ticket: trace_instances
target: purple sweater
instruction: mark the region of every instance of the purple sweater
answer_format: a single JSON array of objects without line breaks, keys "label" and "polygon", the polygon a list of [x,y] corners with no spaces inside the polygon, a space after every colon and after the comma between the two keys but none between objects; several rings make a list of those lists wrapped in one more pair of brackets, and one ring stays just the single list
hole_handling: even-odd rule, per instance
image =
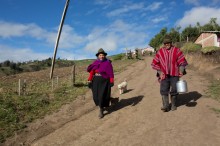
[{"label": "purple sweater", "polygon": [[93,71],[98,70],[99,72],[102,76],[102,77],[107,79],[108,78],[114,78],[113,68],[111,62],[109,60],[105,59],[106,60],[96,60],[91,64],[88,66],[87,71],[90,72],[93,70]]}]

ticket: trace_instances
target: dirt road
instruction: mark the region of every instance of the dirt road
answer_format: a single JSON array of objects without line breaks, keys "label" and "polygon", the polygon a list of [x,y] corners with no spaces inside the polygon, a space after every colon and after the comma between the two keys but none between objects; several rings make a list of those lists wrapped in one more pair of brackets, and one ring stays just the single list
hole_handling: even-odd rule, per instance
[{"label": "dirt road", "polygon": [[128,92],[120,96],[116,86],[113,86],[112,97],[119,97],[119,103],[111,107],[110,111],[111,113],[105,115],[103,119],[98,119],[98,108],[94,107],[90,91],[84,96],[78,98],[75,102],[65,106],[58,112],[41,119],[30,125],[25,134],[16,137],[10,140],[16,141],[13,145],[51,146],[148,146],[218,146],[220,143],[220,119],[217,114],[212,111],[211,108],[220,108],[220,103],[211,99],[205,97],[205,91],[208,83],[206,79],[200,76],[193,70],[188,70],[188,74],[182,78],[188,82],[189,93],[179,95],[178,107],[176,111],[172,111],[165,113],[160,110],[161,104],[161,98],[159,92],[159,84],[156,79],[155,74],[150,65],[152,58],[147,58],[129,66],[124,72],[116,75],[115,84],[116,85],[126,78],[128,82]]}]

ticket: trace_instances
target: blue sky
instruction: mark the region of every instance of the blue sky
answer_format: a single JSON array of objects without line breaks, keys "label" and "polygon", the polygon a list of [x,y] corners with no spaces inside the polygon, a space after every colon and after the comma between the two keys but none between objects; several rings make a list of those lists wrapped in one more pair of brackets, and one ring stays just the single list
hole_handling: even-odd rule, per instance
[{"label": "blue sky", "polygon": [[[208,22],[211,17],[217,18],[218,25],[220,22],[220,0],[164,0],[157,1],[153,0],[70,0],[70,2],[61,37],[58,49],[57,56],[64,59],[80,59],[95,58],[95,54],[99,48],[102,48],[110,55],[124,52],[126,48],[134,50],[136,48],[143,48],[147,47],[150,40],[156,34],[164,27],[170,28],[179,26],[183,29],[190,24],[195,25],[197,21],[202,25]],[[7,60],[16,61],[41,60],[53,56],[54,47],[58,29],[66,0],[1,0],[0,5],[0,62]]]}]

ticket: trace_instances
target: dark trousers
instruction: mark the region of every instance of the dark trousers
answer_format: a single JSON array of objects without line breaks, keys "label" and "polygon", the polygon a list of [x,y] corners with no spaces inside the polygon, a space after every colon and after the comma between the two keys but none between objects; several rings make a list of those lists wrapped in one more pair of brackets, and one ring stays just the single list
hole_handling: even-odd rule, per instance
[{"label": "dark trousers", "polygon": [[166,95],[167,97],[170,93],[171,96],[175,96],[178,95],[177,91],[176,84],[179,80],[179,77],[177,76],[169,76],[167,77],[163,80],[161,81],[160,86],[160,94],[162,95]]}]

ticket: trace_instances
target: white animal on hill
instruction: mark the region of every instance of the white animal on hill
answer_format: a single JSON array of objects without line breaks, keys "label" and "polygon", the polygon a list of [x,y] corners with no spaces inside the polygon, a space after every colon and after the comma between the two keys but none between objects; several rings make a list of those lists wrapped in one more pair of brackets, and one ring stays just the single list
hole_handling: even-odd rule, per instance
[{"label": "white animal on hill", "polygon": [[127,91],[127,87],[128,83],[127,84],[126,78],[122,83],[118,84],[119,93],[122,94],[126,92]]}]

